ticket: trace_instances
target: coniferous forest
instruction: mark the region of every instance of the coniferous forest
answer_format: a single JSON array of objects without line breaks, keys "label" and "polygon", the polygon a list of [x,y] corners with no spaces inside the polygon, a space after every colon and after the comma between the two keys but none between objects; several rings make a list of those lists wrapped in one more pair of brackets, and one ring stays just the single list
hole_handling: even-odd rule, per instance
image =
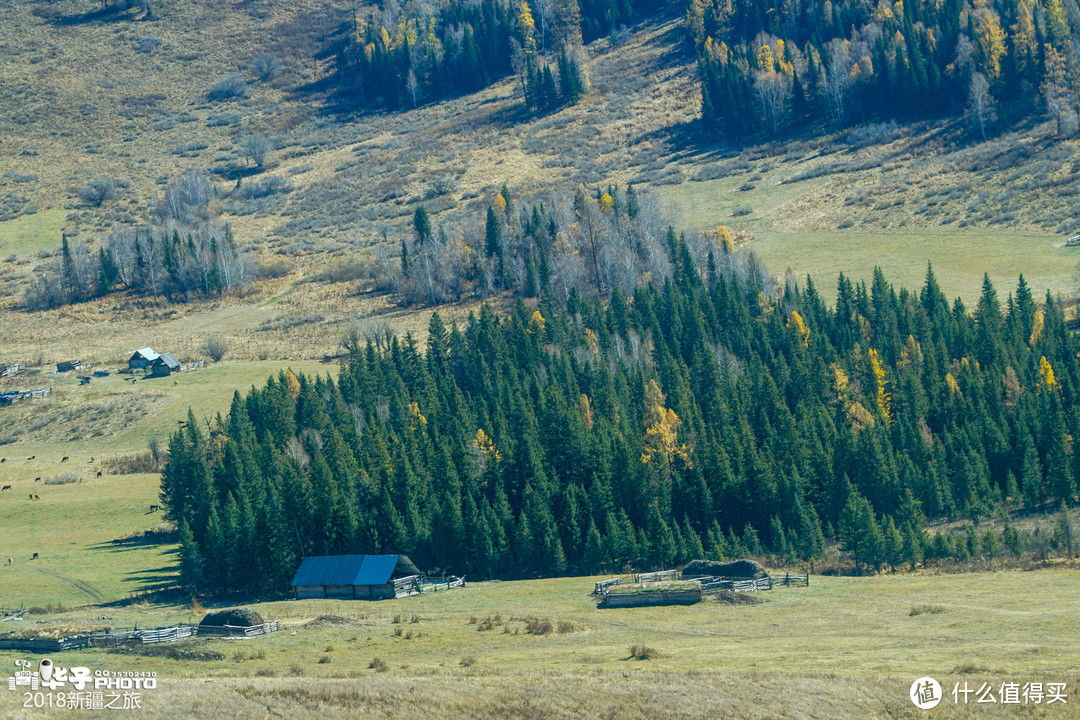
[{"label": "coniferous forest", "polygon": [[[337,379],[280,374],[245,395],[235,394],[229,414],[206,423],[193,417],[172,437],[161,492],[169,517],[181,527],[181,569],[187,582],[202,589],[260,593],[286,590],[300,555],[405,551],[422,567],[488,578],[668,567],[700,556],[728,557],[764,551],[792,561],[822,558],[827,538],[837,538],[860,567],[881,567],[964,553],[965,542],[926,532],[928,519],[985,517],[1005,503],[1032,508],[1075,502],[1080,459],[1072,439],[1080,430],[1078,346],[1055,299],[1036,300],[1022,277],[1014,288],[995,288],[987,279],[974,306],[944,297],[929,266],[922,289],[892,288],[879,270],[869,285],[839,276],[835,302],[826,302],[813,280],[776,284],[747,253],[733,254],[722,240],[702,253],[701,240],[669,232],[660,244],[667,270],[644,270],[630,291],[572,286],[559,293],[542,277],[535,300],[519,299],[503,317],[488,305],[460,328],[432,315],[426,344],[398,337],[387,346],[356,347]],[[534,242],[565,242],[557,220],[533,209],[555,232]],[[623,202],[614,220],[632,225]],[[534,214],[522,208],[523,228]]]},{"label": "coniferous forest", "polygon": [[625,12],[628,20],[633,8],[629,2],[598,2],[584,14],[576,2],[505,2],[498,0],[475,2],[452,2],[439,6],[423,3],[385,4],[379,13],[354,16],[353,21],[342,25],[316,59],[333,61],[333,81],[338,99],[356,107],[402,109],[479,90],[511,75],[518,75],[528,108],[542,112],[575,103],[588,88],[587,61],[581,44],[616,27]]},{"label": "coniferous forest", "polygon": [[1080,8],[1074,0],[1013,0],[991,3],[969,3],[962,0],[893,2],[762,2],[758,0],[688,0],[686,26],[699,52],[702,87],[702,120],[714,134],[732,139],[760,133],[775,135],[788,128],[817,123],[844,125],[876,119],[903,119],[965,115],[975,137],[985,138],[996,125],[1046,113],[1055,121],[1059,136],[1075,129],[1080,99],[1078,40],[1080,36]]}]

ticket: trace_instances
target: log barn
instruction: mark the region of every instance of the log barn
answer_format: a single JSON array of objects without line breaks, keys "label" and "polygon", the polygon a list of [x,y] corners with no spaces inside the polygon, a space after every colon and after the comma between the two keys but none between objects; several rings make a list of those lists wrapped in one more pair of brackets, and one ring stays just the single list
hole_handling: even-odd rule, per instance
[{"label": "log barn", "polygon": [[422,573],[406,555],[337,555],[308,557],[303,559],[292,581],[292,586],[296,599],[319,598],[350,599],[387,599],[419,593]]}]

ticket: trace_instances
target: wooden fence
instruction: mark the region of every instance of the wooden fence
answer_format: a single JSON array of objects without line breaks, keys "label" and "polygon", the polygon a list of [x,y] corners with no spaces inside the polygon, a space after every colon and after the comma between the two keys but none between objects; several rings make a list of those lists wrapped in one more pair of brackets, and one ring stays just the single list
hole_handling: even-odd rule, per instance
[{"label": "wooden fence", "polygon": [[[763,578],[753,579],[711,576],[700,576],[691,578],[699,583],[700,589],[691,591],[662,590],[648,591],[632,594],[645,597],[634,600],[621,600],[611,601],[613,597],[624,597],[610,592],[610,588],[622,584],[622,578],[615,578],[595,583],[594,594],[602,597],[602,606],[607,607],[695,602],[687,599],[688,596],[677,597],[678,593],[696,592],[699,600],[702,596],[715,594],[721,591],[748,592],[771,590],[775,587],[809,587],[809,574],[796,575],[786,574],[782,576],[767,576]],[[643,584],[681,579],[681,574],[675,570],[656,572],[633,575],[634,583]]]},{"label": "wooden fence", "polygon": [[197,634],[202,636],[250,637],[278,631],[278,621],[272,621],[261,625],[249,626],[197,626]]},{"label": "wooden fence", "polygon": [[49,396],[52,391],[50,387],[41,389],[24,391],[7,391],[0,394],[0,405],[11,405],[26,399],[34,399]]},{"label": "wooden fence", "polygon": [[680,575],[679,570],[667,570],[634,575],[633,582],[639,584],[643,583],[656,582],[679,579]]},{"label": "wooden fence", "polygon": [[436,592],[439,590],[446,590],[456,588],[461,588],[466,586],[466,582],[464,577],[448,576],[436,577],[425,577],[421,584],[422,593]]},{"label": "wooden fence", "polygon": [[593,594],[596,595],[604,595],[610,587],[622,584],[622,578],[617,578],[596,582]]},{"label": "wooden fence", "polygon": [[23,606],[16,608],[7,608],[0,605],[0,622],[6,622],[10,621],[23,620],[23,617],[25,610]]},{"label": "wooden fence", "polygon": [[115,647],[132,644],[149,644],[178,641],[198,635],[205,636],[250,637],[278,631],[278,621],[274,621],[254,626],[209,626],[181,625],[150,629],[111,630],[56,639],[34,638],[0,638],[0,649],[28,651],[37,653],[61,651],[89,647]]}]

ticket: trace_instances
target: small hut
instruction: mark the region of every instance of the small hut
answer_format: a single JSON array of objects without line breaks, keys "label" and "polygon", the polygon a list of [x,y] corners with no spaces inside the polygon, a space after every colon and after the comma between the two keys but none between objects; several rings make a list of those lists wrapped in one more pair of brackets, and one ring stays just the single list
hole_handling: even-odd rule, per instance
[{"label": "small hut", "polygon": [[154,361],[151,367],[151,374],[155,377],[161,377],[168,376],[172,373],[180,370],[180,362],[169,353],[163,353]]},{"label": "small hut", "polygon": [[158,353],[148,346],[135,352],[129,360],[128,365],[130,369],[141,369],[145,370],[150,369],[155,361],[160,357]]},{"label": "small hut", "polygon": [[57,364],[57,372],[61,373],[75,370],[82,367],[81,360],[76,359],[76,360],[65,361]]},{"label": "small hut", "polygon": [[303,559],[291,584],[297,599],[318,598],[357,599],[387,599],[420,593],[421,570],[405,555],[339,555],[307,557]]}]

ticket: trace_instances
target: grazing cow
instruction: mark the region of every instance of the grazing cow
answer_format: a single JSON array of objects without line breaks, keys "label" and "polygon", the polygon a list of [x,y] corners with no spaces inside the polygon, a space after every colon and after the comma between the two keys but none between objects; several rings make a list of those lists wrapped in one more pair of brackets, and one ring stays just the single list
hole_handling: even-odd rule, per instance
[{"label": "grazing cow", "polygon": [[27,458],[28,461],[33,460],[36,458],[36,455],[32,455]]},{"label": "grazing cow", "polygon": [[2,458],[0,458],[0,463],[2,463],[6,462],[6,457]]},{"label": "grazing cow", "polygon": [[7,559],[8,566],[13,565],[13,558],[9,557]]},{"label": "grazing cow", "polygon": [[36,477],[34,481],[35,483],[40,481],[41,479],[40,475],[39,477]]},{"label": "grazing cow", "polygon": [[35,494],[34,493],[33,499],[36,500],[40,500],[39,495]]},{"label": "grazing cow", "polygon": [[31,560],[32,559],[38,559],[38,554],[37,552],[33,553]]},{"label": "grazing cow", "polygon": [[12,489],[10,488],[13,486],[9,485],[4,485],[1,489],[0,487],[0,491]]},{"label": "grazing cow", "polygon": [[98,478],[102,477],[102,471],[98,471],[96,475]]},{"label": "grazing cow", "polygon": [[29,499],[32,500],[34,499],[34,495],[32,494],[33,493],[29,494]]},{"label": "grazing cow", "polygon": [[64,456],[61,461],[61,462],[65,462],[69,460],[69,456]]},{"label": "grazing cow", "polygon": [[159,504],[151,504],[149,510],[150,512],[159,511],[161,508]]}]

